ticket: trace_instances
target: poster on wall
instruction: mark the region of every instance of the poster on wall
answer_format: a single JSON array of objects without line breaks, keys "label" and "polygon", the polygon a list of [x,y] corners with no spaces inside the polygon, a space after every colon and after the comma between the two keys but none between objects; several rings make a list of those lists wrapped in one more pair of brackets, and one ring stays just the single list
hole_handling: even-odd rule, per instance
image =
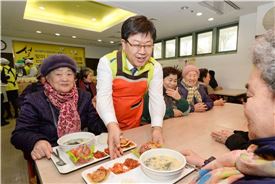
[{"label": "poster on wall", "polygon": [[75,47],[60,45],[48,44],[31,42],[17,41],[13,40],[13,52],[15,60],[15,63],[24,63],[28,59],[33,61],[33,63],[37,66],[41,64],[43,60],[44,59],[51,55],[58,54],[65,54],[74,59],[77,63],[78,67],[82,67],[85,66],[85,48],[83,47]]}]

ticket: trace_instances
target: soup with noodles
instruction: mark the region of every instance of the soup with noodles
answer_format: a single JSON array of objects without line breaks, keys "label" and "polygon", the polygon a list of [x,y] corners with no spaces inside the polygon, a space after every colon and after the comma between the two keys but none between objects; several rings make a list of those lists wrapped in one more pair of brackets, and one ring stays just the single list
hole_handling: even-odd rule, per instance
[{"label": "soup with noodles", "polygon": [[148,167],[155,170],[162,171],[169,171],[179,169],[181,166],[181,162],[178,160],[172,157],[164,155],[158,155],[149,158],[144,161],[144,164]]}]

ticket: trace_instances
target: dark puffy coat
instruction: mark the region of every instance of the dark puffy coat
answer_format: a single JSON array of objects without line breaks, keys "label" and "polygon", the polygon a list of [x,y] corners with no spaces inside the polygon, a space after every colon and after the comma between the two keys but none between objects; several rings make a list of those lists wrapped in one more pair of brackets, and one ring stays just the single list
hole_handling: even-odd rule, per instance
[{"label": "dark puffy coat", "polygon": [[[213,106],[214,105],[212,100],[210,98],[206,93],[203,86],[200,83],[198,90],[201,96],[202,100],[202,102],[206,104],[207,108],[207,110],[210,110]],[[180,83],[178,85],[178,90],[181,96],[185,99],[187,99],[188,93],[187,89]],[[194,112],[194,106],[190,104],[191,109],[190,112]],[[196,100],[194,104],[198,103],[196,102]]]},{"label": "dark puffy coat", "polygon": [[[59,110],[55,106],[51,104],[46,96],[43,91],[39,91],[33,93],[26,96],[24,103],[21,108],[21,112],[18,118],[17,118],[15,130],[12,132],[11,143],[18,149],[22,150],[25,154],[25,156],[29,156],[36,142],[40,140],[46,140],[53,146],[57,146],[57,138],[58,140],[56,125],[54,120],[54,116],[57,122],[59,115]],[[82,130],[87,127],[89,131],[97,135],[102,132],[106,132],[107,130],[103,122],[97,114],[95,109],[91,103],[91,95],[87,92],[79,90],[78,109],[81,121],[81,128]]]}]

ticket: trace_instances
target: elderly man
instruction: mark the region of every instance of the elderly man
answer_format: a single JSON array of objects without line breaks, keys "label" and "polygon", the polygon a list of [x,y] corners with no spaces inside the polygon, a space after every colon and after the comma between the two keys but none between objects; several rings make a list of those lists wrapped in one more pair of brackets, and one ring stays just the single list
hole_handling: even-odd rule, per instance
[{"label": "elderly man", "polygon": [[275,183],[275,29],[268,31],[265,35],[258,37],[254,49],[253,62],[255,66],[248,82],[247,101],[244,106],[244,112],[248,122],[249,137],[251,145],[247,150],[238,150],[232,151],[218,158],[214,161],[206,165],[205,164],[209,161],[206,161],[190,150],[183,150],[182,152],[190,163],[199,166],[205,165],[199,173],[199,176],[195,182],[202,183],[235,183],[239,184],[250,183]]}]

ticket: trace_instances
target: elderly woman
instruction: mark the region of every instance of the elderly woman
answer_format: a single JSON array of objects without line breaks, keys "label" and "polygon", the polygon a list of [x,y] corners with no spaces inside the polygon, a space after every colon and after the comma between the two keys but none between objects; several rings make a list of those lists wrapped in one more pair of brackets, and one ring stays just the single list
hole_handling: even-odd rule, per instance
[{"label": "elderly woman", "polygon": [[[249,146],[247,150],[238,150],[232,151],[220,157],[203,167],[199,173],[200,175],[196,181],[199,183],[231,183],[242,184],[247,183],[251,184],[258,183],[275,183],[275,58],[275,29],[268,31],[265,35],[258,37],[254,48],[253,62],[255,66],[251,74],[248,84],[247,101],[244,106],[244,110],[248,123],[249,137],[251,145]],[[183,154],[186,155],[189,162],[198,166],[202,166],[204,162],[203,159],[190,150],[182,150]]]},{"label": "elderly woman", "polygon": [[200,75],[199,70],[196,66],[192,65],[186,65],[183,70],[182,75],[183,78],[178,87],[179,92],[183,98],[185,98],[188,102],[190,104],[191,110],[190,112],[204,112],[212,108],[213,106],[213,102],[209,97],[205,91],[203,86],[199,84],[198,80],[199,76]]},{"label": "elderly woman", "polygon": [[223,99],[218,97],[217,95],[213,94],[214,90],[213,89],[209,84],[210,79],[210,75],[208,69],[204,68],[200,68],[202,69],[199,69],[200,74],[199,76],[199,80],[198,78],[199,84],[200,84],[204,87],[205,91],[209,96],[212,101],[213,99],[214,106],[223,106],[225,102]]},{"label": "elderly woman", "polygon": [[34,160],[40,159],[44,157],[50,158],[52,151],[52,146],[56,146],[58,138],[66,134],[74,132],[78,132],[86,128],[91,132],[98,134],[105,130],[106,132],[106,128],[91,104],[91,95],[88,93],[77,89],[75,83],[75,76],[77,67],[75,61],[65,55],[54,55],[45,59],[41,67],[41,74],[46,77],[46,82],[44,85],[44,90],[42,91],[35,92],[27,96],[21,108],[21,113],[17,120],[15,129],[12,134],[11,141],[16,148],[22,150],[29,159],[29,155]]},{"label": "elderly woman", "polygon": [[93,82],[94,71],[91,69],[87,67],[80,69],[79,77],[78,84],[77,84],[79,88],[85,91],[87,91],[91,94],[92,98],[96,96],[96,87],[94,83]]},{"label": "elderly woman", "polygon": [[[187,101],[179,94],[177,85],[179,76],[180,76],[180,71],[173,67],[164,67],[163,70],[163,91],[164,99],[166,106],[166,110],[164,118],[165,119],[176,117],[180,117],[185,115],[189,115],[190,107]],[[142,120],[144,122],[151,122],[151,120],[149,112],[149,98],[148,94],[147,94],[144,99],[144,107],[143,111]]]}]

